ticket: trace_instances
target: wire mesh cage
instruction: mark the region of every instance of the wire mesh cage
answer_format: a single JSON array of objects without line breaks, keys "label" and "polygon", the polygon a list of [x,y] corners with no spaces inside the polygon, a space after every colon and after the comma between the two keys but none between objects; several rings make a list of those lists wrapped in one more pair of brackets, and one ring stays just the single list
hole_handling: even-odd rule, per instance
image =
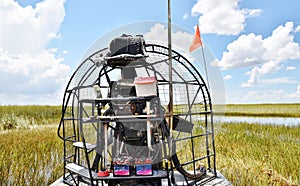
[{"label": "wire mesh cage", "polygon": [[[57,134],[64,140],[64,182],[72,185],[81,182],[96,184],[103,180],[110,185],[120,184],[126,185],[128,180],[134,179],[136,183],[150,183],[154,185],[161,185],[161,179],[167,179],[169,185],[176,182],[174,171],[179,172],[186,184],[196,183],[201,184],[213,179],[216,175],[213,115],[212,99],[206,79],[195,58],[181,50],[177,49],[172,49],[172,77],[170,77],[168,49],[167,45],[160,42],[145,40],[142,35],[132,36],[124,35],[117,37],[123,44],[110,37],[110,45],[100,47],[96,45],[84,59],[70,78],[64,96],[62,108],[62,117]],[[132,172],[136,172],[135,167],[139,167],[136,162],[150,157],[151,176],[133,177]],[[120,178],[115,175],[114,168],[125,167],[117,163],[120,158],[124,161],[129,161],[130,174]],[[154,78],[154,84],[147,82],[137,83],[138,77],[149,78]],[[172,113],[170,113],[170,92],[173,92],[173,103]],[[105,169],[110,170],[107,178],[98,173]],[[137,89],[143,90],[143,96],[137,95]],[[172,83],[172,91],[170,91],[170,78]]]}]

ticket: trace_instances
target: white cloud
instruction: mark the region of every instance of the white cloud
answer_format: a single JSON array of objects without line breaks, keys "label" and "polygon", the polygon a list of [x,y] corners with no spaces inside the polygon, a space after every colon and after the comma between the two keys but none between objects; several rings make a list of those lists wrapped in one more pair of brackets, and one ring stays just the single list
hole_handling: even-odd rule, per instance
[{"label": "white cloud", "polygon": [[248,83],[242,83],[241,87],[252,87],[250,86],[256,85],[259,80],[259,74],[258,76],[260,69],[258,67],[254,67],[251,71],[246,73],[246,74],[250,76],[247,82]]},{"label": "white cloud", "polygon": [[298,25],[295,30],[295,32],[299,32],[300,30],[300,25]]},{"label": "white cloud", "polygon": [[263,11],[260,9],[242,9],[241,11],[243,14],[244,15],[247,17],[256,17],[261,15]]},{"label": "white cloud", "polygon": [[241,35],[238,39],[231,43],[227,45],[227,52],[223,52],[223,56],[221,62],[220,60],[219,65],[225,69],[238,68],[250,66],[252,66],[263,63],[264,62],[262,58],[262,57],[266,52],[267,49],[263,47],[263,40],[261,35],[256,36],[255,34],[251,34],[247,35]]},{"label": "white cloud", "polygon": [[0,79],[9,81],[0,81],[0,92],[3,94],[7,94],[11,95],[20,94],[26,95],[27,94],[53,94],[57,92],[61,87],[65,85],[70,68],[66,65],[62,64],[63,58],[56,57],[55,50],[45,50],[40,53],[36,55],[32,55],[28,53],[24,53],[19,55],[12,55],[8,52],[0,49]]},{"label": "white cloud", "polygon": [[233,77],[230,75],[226,75],[224,78],[224,80],[229,80]]},{"label": "white cloud", "polygon": [[[192,34],[180,31],[175,31],[177,32],[172,32],[172,45],[173,45],[186,51],[188,51],[191,44],[194,36]],[[165,29],[165,26],[159,23],[158,23],[154,25],[148,33],[144,34],[144,38],[147,40],[151,40],[163,42],[167,42],[168,31],[166,27]]]},{"label": "white cloud", "polygon": [[0,45],[2,49],[10,51],[10,53],[15,54],[22,53],[20,52],[38,53],[42,48],[46,47],[50,40],[54,38],[59,37],[58,31],[61,24],[64,19],[65,14],[64,5],[64,0],[45,0],[41,2],[36,4],[35,9],[31,6],[22,7],[16,2],[12,0],[1,0],[0,7],[0,17],[5,17],[5,19],[0,19],[0,26],[1,30],[0,39]]},{"label": "white cloud", "polygon": [[240,101],[247,103],[252,103],[257,102],[261,103],[262,102],[268,103],[267,102],[271,103],[271,102],[275,103],[275,102],[279,103],[288,102],[292,103],[299,102],[300,94],[300,84],[298,84],[296,88],[296,91],[292,93],[289,93],[283,89],[271,90],[265,90],[249,91],[246,95],[242,97]]},{"label": "white cloud", "polygon": [[241,9],[239,6],[239,0],[228,0],[224,1],[214,0],[198,0],[196,4],[192,7],[192,14],[195,15],[201,14],[199,21],[200,26],[203,33],[213,33],[225,35],[236,35],[243,31],[245,26],[245,21],[247,17],[252,17],[259,16],[263,11],[259,9]]},{"label": "white cloud", "polygon": [[247,35],[242,35],[236,40],[228,45],[227,50],[229,51],[223,52],[223,56],[219,63],[220,66],[225,69],[239,68],[250,67],[254,68],[246,74],[250,76],[248,82],[243,84],[242,87],[247,87],[257,85],[259,81],[261,76],[267,74],[271,73],[275,73],[283,67],[282,63],[287,60],[300,59],[300,49],[299,44],[294,41],[294,36],[293,34],[295,29],[293,22],[286,22],[285,25],[280,25],[273,31],[272,35],[264,39],[263,39],[261,35],[256,35],[252,33]]},{"label": "white cloud", "polygon": [[189,16],[189,14],[187,12],[183,17],[184,20],[188,18]]},{"label": "white cloud", "polygon": [[298,59],[300,58],[300,54],[299,43],[294,42],[294,37],[293,32],[295,28],[293,22],[286,22],[285,25],[281,25],[276,28],[272,33],[272,35],[265,39],[264,40],[263,44],[267,51],[263,57],[264,59],[268,61],[272,60],[281,62],[286,60],[289,59]]},{"label": "white cloud", "polygon": [[286,96],[286,92],[282,89],[278,89],[280,90],[261,91],[251,91],[246,95],[242,98],[242,101],[247,102],[282,102],[284,101]]},{"label": "white cloud", "polygon": [[[0,0],[0,25],[1,30],[0,35],[0,79],[5,81],[0,81],[0,103],[3,104],[58,104],[57,99],[62,97],[62,87],[64,87],[69,75],[70,67],[62,63],[64,59],[60,56],[57,48],[46,48],[50,41],[62,37],[58,32],[65,15],[64,4],[65,0],[45,0],[36,4],[34,8],[30,6],[23,7],[13,0]],[[60,92],[61,96],[56,95]],[[6,17],[2,20],[1,17]]]},{"label": "white cloud", "polygon": [[293,94],[288,94],[287,97],[294,98],[300,98],[300,85],[299,83],[296,89],[296,92],[292,93]]},{"label": "white cloud", "polygon": [[60,39],[61,38],[61,34],[59,33],[60,34],[52,33],[48,33],[47,36],[48,39]]},{"label": "white cloud", "polygon": [[286,69],[288,71],[296,70],[296,67],[292,66],[287,66]]},{"label": "white cloud", "polygon": [[263,79],[261,82],[265,84],[293,84],[298,82],[289,78],[283,77],[279,77],[281,78],[273,78],[267,79]]}]

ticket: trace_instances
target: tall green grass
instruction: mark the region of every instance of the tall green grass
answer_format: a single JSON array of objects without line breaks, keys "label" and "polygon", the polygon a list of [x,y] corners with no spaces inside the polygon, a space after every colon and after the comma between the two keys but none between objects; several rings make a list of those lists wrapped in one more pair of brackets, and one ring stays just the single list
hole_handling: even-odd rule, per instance
[{"label": "tall green grass", "polygon": [[31,126],[44,125],[49,124],[58,123],[61,116],[61,107],[59,106],[0,106],[0,130],[17,129],[23,129],[33,127]]},{"label": "tall green grass", "polygon": [[242,123],[233,123],[229,124],[217,124],[216,129],[216,135],[217,167],[233,185],[284,185],[288,186],[295,185],[300,185],[300,171],[299,167],[300,163],[300,126],[293,127],[265,125],[261,125]]},{"label": "tall green grass", "polygon": [[230,104],[226,105],[225,114],[225,115],[230,116],[246,116],[267,117],[300,117],[300,105],[299,103],[295,103],[293,104]]},{"label": "tall green grass", "polygon": [[[300,126],[294,127],[261,125],[242,123],[233,123],[229,124],[215,124],[215,139],[217,158],[217,169],[234,185],[300,185],[300,174],[299,170],[300,160]],[[56,132],[60,116],[60,107],[44,106],[0,106],[0,112],[1,126],[3,126],[3,120],[7,121],[12,120],[16,117],[22,118],[14,121],[16,126],[22,126],[18,123],[24,120],[33,121],[37,127],[16,127],[4,129],[0,128],[0,183],[4,185],[48,185],[63,175],[63,145],[61,140],[57,136]],[[265,111],[271,107],[262,105],[249,106],[241,105],[235,106],[230,104],[231,108],[246,107],[258,110],[262,106]],[[288,113],[291,108],[298,113],[298,109],[291,105],[286,107]],[[283,105],[278,105],[277,110],[281,110]],[[246,113],[252,109],[241,109]],[[8,116],[12,117],[7,119]]]},{"label": "tall green grass", "polygon": [[0,146],[0,183],[4,185],[48,185],[55,181],[59,177],[63,175],[63,156],[63,147],[62,142],[56,135],[56,124],[51,126],[42,126],[32,129],[12,130],[0,132],[0,139],[1,137]]},{"label": "tall green grass", "polygon": [[56,130],[61,116],[61,106],[0,106],[0,177],[0,183],[4,185],[48,185],[53,182],[62,175],[63,151],[62,141],[57,136]]}]

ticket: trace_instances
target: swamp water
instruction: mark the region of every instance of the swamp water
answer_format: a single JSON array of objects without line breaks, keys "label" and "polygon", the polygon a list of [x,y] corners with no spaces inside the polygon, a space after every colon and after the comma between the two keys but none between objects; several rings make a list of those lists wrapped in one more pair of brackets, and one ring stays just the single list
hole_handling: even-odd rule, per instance
[{"label": "swamp water", "polygon": [[232,116],[214,116],[214,122],[231,123],[241,123],[260,124],[267,125],[265,124],[272,125],[278,125],[291,126],[291,127],[300,125],[300,118],[284,117],[256,117]]}]

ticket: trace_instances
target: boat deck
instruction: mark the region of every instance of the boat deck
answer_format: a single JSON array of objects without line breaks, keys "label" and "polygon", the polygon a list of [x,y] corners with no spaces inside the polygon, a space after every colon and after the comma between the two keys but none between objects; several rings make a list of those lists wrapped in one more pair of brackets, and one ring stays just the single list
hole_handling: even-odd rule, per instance
[{"label": "boat deck", "polygon": [[[206,183],[199,185],[209,186],[232,186],[232,185],[218,170],[217,173],[217,177],[210,181]],[[176,171],[175,170],[174,175],[176,181],[176,185],[175,183],[174,186],[183,186],[187,185],[187,184],[184,178],[181,174]],[[63,179],[61,176],[61,178],[57,180],[49,186],[66,186],[68,185],[63,183]],[[161,184],[163,186],[168,186],[168,182],[167,179],[162,179]],[[85,186],[87,184],[82,183],[81,186]],[[211,173],[209,172],[207,174],[209,177]],[[103,186],[107,186],[108,185],[104,183]],[[101,185],[100,183],[99,185]],[[196,184],[198,185],[200,184]]]}]

